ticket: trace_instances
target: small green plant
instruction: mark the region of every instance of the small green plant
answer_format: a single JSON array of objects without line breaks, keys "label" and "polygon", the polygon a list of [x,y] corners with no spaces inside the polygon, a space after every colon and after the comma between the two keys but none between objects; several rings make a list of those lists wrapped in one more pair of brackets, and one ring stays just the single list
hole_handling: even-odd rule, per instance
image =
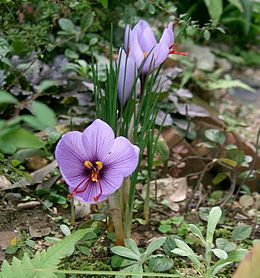
[{"label": "small green plant", "polygon": [[25,169],[26,168],[22,166],[18,160],[12,159],[13,160],[7,159],[0,151],[0,175],[3,175],[7,177],[11,182],[15,182],[16,181],[20,178],[25,177],[23,178],[31,179],[30,175],[29,174]]},{"label": "small green plant", "polygon": [[[33,259],[30,259],[28,255],[25,253],[21,261],[15,257],[13,259],[12,264],[10,264],[5,260],[2,265],[2,270],[0,273],[0,278],[23,277],[29,278],[30,277],[46,278],[47,277],[58,277],[53,273],[57,269],[61,259],[71,255],[74,251],[76,242],[80,240],[84,236],[86,232],[85,230],[79,230],[72,234],[68,236],[64,239],[60,241],[56,244],[47,249],[47,251],[37,252]],[[36,270],[41,269],[41,272]],[[52,272],[50,270],[50,269],[54,271]]]},{"label": "small green plant", "polygon": [[[144,251],[139,250],[134,240],[132,239],[125,239],[125,247],[119,246],[112,247],[112,252],[117,255],[114,260],[116,260],[119,258],[117,266],[123,267],[122,272],[138,272],[140,273],[152,271],[163,272],[168,270],[173,267],[173,260],[167,256],[159,254],[155,255],[151,254],[161,247],[164,243],[166,239],[165,237],[160,237],[150,242],[146,250]],[[120,260],[120,257],[123,257],[123,259]],[[116,266],[116,264],[113,265]]]},{"label": "small green plant", "polygon": [[[191,231],[200,241],[205,250],[204,256],[200,256],[193,251],[185,242],[179,239],[174,239],[177,247],[172,250],[173,254],[186,257],[190,259],[197,274],[197,277],[213,278],[218,273],[225,267],[235,262],[241,261],[246,254],[248,250],[237,248],[236,243],[229,241],[223,238],[217,238],[214,244],[214,240],[213,240],[216,227],[221,218],[222,212],[220,207],[213,207],[210,211],[208,217],[208,222],[207,226],[206,239],[196,225],[192,224],[189,225]],[[249,236],[250,234],[247,227],[243,227],[239,226],[239,230],[244,231],[245,229],[245,236],[242,237]],[[237,235],[237,228],[234,230],[232,238],[233,240],[240,239]],[[213,260],[213,255],[218,259],[217,261]]]}]

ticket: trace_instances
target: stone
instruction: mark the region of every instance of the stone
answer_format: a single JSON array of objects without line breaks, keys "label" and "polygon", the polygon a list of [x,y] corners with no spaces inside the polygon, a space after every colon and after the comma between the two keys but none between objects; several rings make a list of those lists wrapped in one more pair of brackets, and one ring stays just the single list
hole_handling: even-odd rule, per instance
[{"label": "stone", "polygon": [[37,206],[40,206],[41,204],[41,202],[37,201],[31,201],[29,202],[24,203],[20,203],[17,205],[17,209],[25,210],[27,209],[31,209]]},{"label": "stone", "polygon": [[11,183],[4,175],[0,175],[0,189],[8,189],[11,185]]},{"label": "stone", "polygon": [[192,45],[188,46],[188,52],[190,53],[190,57],[194,60],[196,64],[196,68],[205,71],[213,71],[215,66],[215,55],[212,53],[210,48],[208,47],[195,45]]},{"label": "stone", "polygon": [[5,193],[4,199],[7,201],[13,202],[17,202],[21,201],[23,197],[22,196],[20,193],[16,193],[10,192],[6,194]]}]

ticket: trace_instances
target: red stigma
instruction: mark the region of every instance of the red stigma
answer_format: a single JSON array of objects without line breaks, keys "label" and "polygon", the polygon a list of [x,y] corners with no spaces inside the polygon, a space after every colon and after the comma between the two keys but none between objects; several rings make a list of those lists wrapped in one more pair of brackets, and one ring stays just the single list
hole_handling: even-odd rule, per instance
[{"label": "red stigma", "polygon": [[186,52],[178,52],[176,49],[176,44],[174,44],[170,46],[169,49],[170,50],[169,54],[173,54],[183,56],[188,56],[188,53]]},{"label": "red stigma", "polygon": [[[97,167],[93,167],[93,166],[91,163],[92,172],[81,181],[74,189],[71,193],[67,195],[67,198],[70,199],[75,195],[81,193],[82,193],[87,189],[91,182],[92,182],[95,184],[93,185],[94,187],[97,182],[100,190],[100,193],[92,199],[96,202],[97,202],[103,192],[101,183],[100,179],[99,170],[101,170],[103,167],[102,163],[98,161],[96,163]],[[82,189],[79,189],[79,188],[85,181],[85,184]]]}]

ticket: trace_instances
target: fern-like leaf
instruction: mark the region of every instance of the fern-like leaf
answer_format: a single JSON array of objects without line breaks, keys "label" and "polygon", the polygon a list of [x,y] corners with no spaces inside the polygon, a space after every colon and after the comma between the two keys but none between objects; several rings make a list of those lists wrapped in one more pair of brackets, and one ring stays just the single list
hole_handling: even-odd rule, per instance
[{"label": "fern-like leaf", "polygon": [[14,257],[11,265],[5,260],[2,265],[2,270],[0,274],[0,278],[53,278],[57,277],[55,273],[51,272],[46,272],[46,270],[53,270],[57,269],[58,265],[63,258],[71,255],[74,251],[75,246],[76,242],[80,240],[85,234],[87,230],[79,230],[74,233],[68,236],[60,241],[56,244],[50,247],[45,251],[37,252],[32,260],[30,259],[26,253],[21,260]]}]

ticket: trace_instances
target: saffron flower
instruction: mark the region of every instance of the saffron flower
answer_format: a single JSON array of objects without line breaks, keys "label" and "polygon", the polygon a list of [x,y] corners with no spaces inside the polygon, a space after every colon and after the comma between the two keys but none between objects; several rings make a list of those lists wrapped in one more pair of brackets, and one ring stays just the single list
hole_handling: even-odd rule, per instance
[{"label": "saffron flower", "polygon": [[148,23],[144,20],[140,20],[134,27],[132,30],[129,25],[126,26],[124,43],[124,47],[126,51],[136,62],[138,69],[142,64],[142,74],[146,75],[148,71],[154,69],[164,62],[167,58],[169,54],[176,54],[186,56],[188,53],[178,52],[175,49],[173,27],[173,22],[168,24],[163,33],[159,42],[158,43],[156,39],[154,33]]},{"label": "saffron flower", "polygon": [[124,105],[130,97],[133,86],[135,82],[135,79],[137,75],[137,67],[135,62],[131,56],[127,56],[124,50],[120,48],[119,50],[118,59],[117,64],[118,62],[119,67],[118,88],[118,98],[120,105]]},{"label": "saffron flower", "polygon": [[73,131],[63,135],[58,143],[55,151],[55,155],[63,178],[69,187],[70,193],[68,197],[74,197],[80,201],[88,203],[96,203],[101,201],[114,192],[121,186],[124,177],[129,176],[135,169],[138,163],[139,152],[139,148],[131,143],[129,140],[121,136],[116,138],[112,129],[109,125],[101,120],[97,119],[88,127],[83,132]]}]

